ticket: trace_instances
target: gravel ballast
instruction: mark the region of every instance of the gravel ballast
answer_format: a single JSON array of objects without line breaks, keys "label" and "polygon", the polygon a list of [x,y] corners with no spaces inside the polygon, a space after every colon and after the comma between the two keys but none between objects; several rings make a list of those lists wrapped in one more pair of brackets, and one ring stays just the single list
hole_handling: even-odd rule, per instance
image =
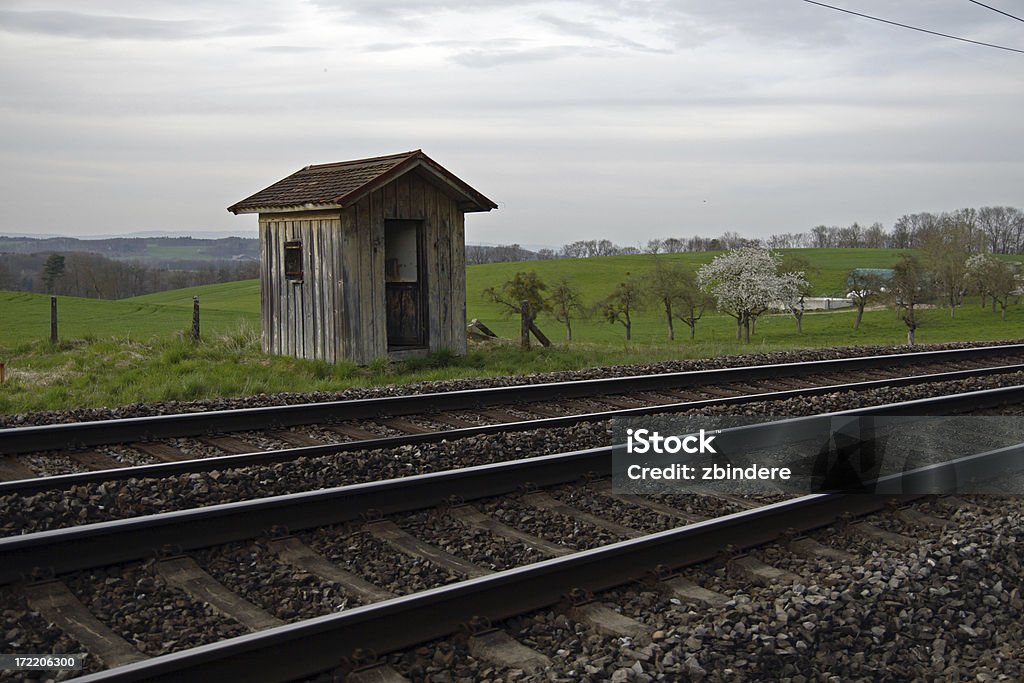
[{"label": "gravel ballast", "polygon": [[[130,479],[125,481],[79,485],[67,491],[47,491],[28,496],[12,495],[0,496],[0,506],[6,513],[0,525],[0,534],[8,536],[87,523],[319,489],[574,450],[609,445],[612,439],[607,423],[587,423],[564,428],[486,435],[460,440],[351,453],[221,471],[186,474],[160,479]],[[947,382],[832,394],[734,406],[719,406],[687,411],[688,415],[742,414],[756,416],[798,416],[1004,386],[1016,386],[1023,381],[1020,373]]]},{"label": "gravel ballast", "polygon": [[[801,580],[758,586],[727,569],[725,564],[705,565],[684,570],[683,575],[730,598],[724,606],[711,608],[636,585],[602,593],[596,598],[648,626],[650,639],[602,636],[558,611],[547,610],[511,619],[499,625],[517,640],[546,654],[554,662],[550,670],[533,676],[474,660],[463,648],[439,642],[391,657],[391,661],[418,680],[440,683],[463,680],[520,681],[701,681],[766,680],[800,683],[815,681],[935,680],[1017,681],[1024,677],[1024,643],[1021,532],[1024,527],[1024,503],[1020,498],[986,499],[985,505],[946,514],[956,524],[946,530],[917,531],[918,543],[911,549],[892,548],[876,543],[846,542],[845,549],[856,557],[852,562],[806,559],[773,545],[754,552],[767,562],[800,574]],[[935,515],[942,508],[922,508]]]}]

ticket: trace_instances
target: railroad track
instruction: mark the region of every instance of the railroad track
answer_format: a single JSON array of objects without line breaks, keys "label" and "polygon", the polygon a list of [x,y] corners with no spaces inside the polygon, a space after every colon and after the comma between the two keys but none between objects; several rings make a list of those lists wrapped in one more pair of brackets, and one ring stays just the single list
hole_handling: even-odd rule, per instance
[{"label": "railroad track", "polygon": [[[597,422],[618,416],[663,413],[717,405],[739,405],[751,402],[973,378],[1018,372],[1024,369],[1024,345],[998,346],[606,379],[469,390],[421,395],[12,428],[0,430],[0,492],[25,493],[98,481],[202,472],[366,449],[389,448],[506,432],[560,427],[585,422]],[[31,481],[49,475],[50,482]]]},{"label": "railroad track", "polygon": [[[905,495],[822,494],[751,508],[751,502],[720,495],[703,516],[676,506],[679,498],[617,497],[606,486],[611,464],[610,449],[602,448],[313,492],[222,505],[0,539],[0,582],[17,586],[3,589],[8,602],[21,600],[79,638],[93,638],[89,648],[95,657],[121,665],[81,680],[289,680],[338,667],[339,656],[371,651],[380,654],[450,634],[479,617],[495,621],[562,602],[573,589],[600,591],[644,578],[661,566],[677,568],[717,557],[730,545],[739,550],[774,540],[786,529],[810,530],[831,524],[841,515],[874,512]],[[126,637],[139,621],[109,607],[126,599],[105,597],[127,585],[131,603],[145,602],[145,594],[159,594],[202,623],[224,626],[208,644],[147,658]],[[305,600],[330,586],[363,606],[285,625],[287,615],[269,608],[279,600],[259,593],[267,578],[230,576],[212,546],[231,544],[227,557],[273,553],[278,570],[273,580],[310,587]],[[858,415],[941,414],[1021,403],[1024,387],[1011,387],[852,411]],[[400,569],[396,582],[427,574],[437,587],[396,598],[393,584],[383,587],[358,574],[359,564],[344,566],[346,555],[370,560],[385,547],[393,554],[375,563]],[[457,528],[520,546],[523,560],[507,562],[496,573],[465,547],[459,555]],[[578,528],[598,528],[607,533],[597,542],[569,549],[559,543],[574,534],[557,533],[550,539],[522,520],[527,507],[535,518],[561,516]],[[474,632],[477,652],[506,652],[505,668],[542,661],[504,632]],[[637,630],[606,606],[575,594],[572,617],[606,632]],[[1016,444],[942,466],[977,475],[1019,461],[1023,448]],[[622,505],[664,518],[662,531],[623,525]],[[446,517],[448,532],[435,532],[432,544],[409,532],[409,528],[425,529],[423,514]],[[679,595],[704,595],[686,580],[675,577],[661,589]],[[756,561],[733,559],[732,564],[755,574],[768,571]],[[156,653],[176,647],[136,638],[143,650]],[[23,583],[42,572],[53,576],[53,581]],[[118,631],[102,623],[91,610],[101,610]],[[910,475],[935,480],[936,469]],[[763,440],[778,436],[768,425]],[[335,536],[334,548],[322,535]]]}]

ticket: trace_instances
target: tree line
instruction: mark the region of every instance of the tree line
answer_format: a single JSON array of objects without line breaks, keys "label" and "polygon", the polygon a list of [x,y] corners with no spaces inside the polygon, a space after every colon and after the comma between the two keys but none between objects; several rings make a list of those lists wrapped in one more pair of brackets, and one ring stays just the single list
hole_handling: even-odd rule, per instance
[{"label": "tree line", "polygon": [[764,240],[744,237],[735,231],[727,231],[717,237],[692,236],[655,238],[647,241],[646,246],[622,246],[607,240],[578,240],[554,249],[528,250],[517,244],[492,246],[466,245],[467,265],[490,263],[641,254],[678,253],[733,250],[745,247],[763,246],[774,249],[817,248],[883,248],[906,249],[920,248],[937,234],[943,234],[952,229],[964,233],[963,244],[969,253],[1024,254],[1024,212],[1015,207],[997,206],[959,209],[951,212],[906,214],[897,219],[891,229],[886,229],[879,221],[866,226],[856,222],[847,226],[819,225],[805,232],[777,233]]},{"label": "tree line", "polygon": [[[812,270],[807,260],[797,255],[784,255],[760,245],[747,245],[726,252],[698,268],[652,255],[652,264],[643,274],[629,274],[603,297],[588,304],[577,286],[564,277],[550,287],[534,272],[519,272],[501,286],[484,289],[485,298],[527,318],[524,323],[532,323],[539,314],[546,312],[564,325],[567,341],[572,341],[574,320],[596,317],[622,326],[626,341],[631,340],[635,314],[642,310],[653,310],[665,321],[667,340],[675,340],[677,323],[687,326],[691,340],[696,337],[697,325],[707,311],[715,310],[735,319],[737,339],[749,343],[759,317],[770,311],[786,312],[794,318],[797,334],[801,333],[806,299],[812,290],[806,274]],[[983,307],[990,303],[994,313],[998,307],[1003,321],[1012,298],[1020,299],[1022,282],[1018,265],[989,253],[969,254],[957,240],[961,229],[949,226],[925,242],[920,254],[906,253],[892,269],[852,269],[847,275],[848,297],[856,308],[853,329],[859,328],[866,307],[874,302],[891,306],[907,329],[907,343],[913,346],[920,323],[919,311],[924,304],[948,305],[952,318],[968,293],[979,296]]]},{"label": "tree line", "polygon": [[1024,253],[1024,212],[1014,207],[996,206],[977,209],[967,208],[937,214],[926,212],[902,215],[889,231],[877,222],[865,227],[856,222],[848,226],[831,226],[819,225],[804,233],[785,233],[773,235],[764,243],[771,248],[883,248],[906,249],[921,248],[937,237],[954,231],[962,235],[962,244],[969,253],[988,253],[1015,254]]},{"label": "tree line", "polygon": [[648,242],[646,248],[618,245],[609,240],[578,240],[564,245],[557,249],[546,248],[535,251],[526,249],[517,244],[489,246],[481,245],[466,245],[466,265],[477,265],[491,263],[610,256],[635,255],[645,253],[677,253],[725,250],[761,244],[760,240],[745,238],[735,232],[727,231],[718,237],[710,238],[701,236],[658,238]]},{"label": "tree line", "polygon": [[519,272],[501,286],[484,289],[486,299],[503,306],[509,313],[521,313],[529,319],[524,324],[532,323],[539,314],[548,313],[564,325],[567,340],[572,341],[574,320],[597,317],[621,326],[627,341],[632,339],[634,316],[642,310],[656,310],[664,320],[669,341],[676,339],[676,324],[688,327],[690,339],[696,338],[697,325],[707,311],[714,310],[730,315],[737,321],[737,338],[749,342],[757,317],[774,307],[799,308],[798,329],[802,315],[802,298],[808,294],[810,286],[802,272],[790,268],[799,264],[762,247],[747,246],[722,254],[698,270],[687,264],[654,256],[651,267],[643,274],[630,274],[597,302],[586,303],[580,289],[565,277],[550,287],[534,272]]},{"label": "tree line", "polygon": [[203,261],[181,264],[176,268],[165,268],[136,261],[114,260],[96,254],[75,252],[67,253],[53,253],[47,254],[34,253],[28,254],[0,253],[0,290],[11,290],[105,299],[118,299],[174,289],[254,278],[259,276],[259,263],[252,261]]}]

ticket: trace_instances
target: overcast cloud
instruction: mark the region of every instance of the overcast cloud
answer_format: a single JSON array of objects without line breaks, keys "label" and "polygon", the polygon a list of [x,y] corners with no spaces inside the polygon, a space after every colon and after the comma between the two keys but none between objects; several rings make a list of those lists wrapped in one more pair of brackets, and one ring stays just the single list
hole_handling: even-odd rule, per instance
[{"label": "overcast cloud", "polygon": [[[621,244],[639,244],[652,237],[737,231],[752,236],[809,229],[815,225],[883,222],[888,228],[900,214],[998,204],[1024,206],[1024,56],[907,31],[793,0],[636,0],[580,2],[364,0],[246,1],[7,0],[0,12],[0,161],[0,232],[80,235],[157,230],[255,232],[255,217],[229,215],[225,207],[307,164],[387,154],[419,148],[500,204],[499,211],[467,217],[470,241],[557,245],[578,239],[607,238]],[[962,0],[834,0],[845,8],[939,31],[1024,49],[1024,24]],[[993,6],[1023,15],[1018,2],[992,0]]]}]

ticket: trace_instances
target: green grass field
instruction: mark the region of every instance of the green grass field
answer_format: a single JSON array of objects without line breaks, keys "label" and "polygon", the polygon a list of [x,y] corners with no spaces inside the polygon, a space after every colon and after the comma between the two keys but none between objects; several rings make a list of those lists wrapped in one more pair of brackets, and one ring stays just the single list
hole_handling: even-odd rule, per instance
[{"label": "green grass field", "polygon": [[[906,329],[891,309],[867,311],[860,329],[852,331],[852,310],[805,314],[803,334],[797,335],[791,315],[761,316],[750,345],[736,343],[734,320],[726,315],[708,314],[698,323],[696,340],[689,340],[689,328],[677,323],[675,342],[667,342],[664,318],[652,308],[635,315],[632,342],[625,342],[623,327],[595,319],[574,322],[574,343],[565,344],[562,324],[544,315],[538,324],[556,344],[554,348],[522,354],[511,342],[479,347],[463,358],[437,357],[393,364],[375,363],[367,368],[265,356],[259,350],[259,285],[253,280],[158,293],[115,302],[59,297],[60,344],[49,344],[49,296],[0,291],[0,360],[7,364],[8,380],[0,389],[0,413],[88,406],[116,406],[130,403],[299,391],[332,391],[350,387],[434,379],[531,373],[603,365],[734,354],[756,351],[855,345],[904,345]],[[564,276],[581,289],[588,304],[600,300],[629,273],[638,274],[651,267],[652,257],[648,255],[471,266],[467,275],[467,310],[470,318],[479,317],[503,337],[516,338],[519,324],[482,296],[485,287],[499,286],[519,270],[534,270],[550,285]],[[1010,306],[1006,322],[974,301],[960,308],[952,321],[947,308],[921,310],[918,343],[1014,339],[1024,336],[1024,306]],[[842,294],[846,271],[854,267],[887,267],[899,260],[898,250],[800,250],[814,268],[810,278],[816,294]],[[192,321],[192,296],[200,296],[203,342],[194,345],[186,336]],[[698,265],[713,258],[713,253],[658,256]]]},{"label": "green grass field", "polygon": [[[58,298],[58,330],[60,339],[100,339],[114,336],[131,339],[144,340],[154,336],[167,336],[192,329],[192,293],[186,297],[168,297],[168,302],[148,301],[146,297],[110,301],[62,296]],[[0,292],[0,351],[9,354],[20,345],[50,338],[50,296],[18,292]],[[195,288],[201,292],[201,320],[203,330],[212,334],[223,333],[237,328],[243,323],[259,328],[259,306],[258,284],[254,281],[209,286],[216,291],[206,294],[207,288]],[[153,296],[163,296],[191,290],[178,290]]]},{"label": "green grass field", "polygon": [[[478,317],[502,336],[518,335],[518,321],[506,316],[502,306],[487,300],[482,292],[488,287],[499,288],[518,271],[534,271],[551,287],[563,277],[582,291],[586,304],[594,304],[609,294],[615,286],[631,275],[641,274],[652,268],[654,259],[685,263],[694,268],[711,261],[719,252],[604,257],[470,266],[467,270],[467,312],[470,319]],[[812,269],[808,278],[816,295],[842,296],[846,293],[845,279],[850,269],[861,267],[890,267],[899,261],[901,251],[886,249],[807,249],[803,250],[780,250],[783,254],[794,253],[808,259]],[[614,344],[625,340],[621,325],[613,326],[601,319],[574,322],[574,340]],[[637,313],[633,328],[633,342],[652,343],[666,340],[666,326],[656,309],[649,307]],[[698,324],[698,338],[713,341],[728,341],[735,335],[731,317],[710,315]],[[549,316],[542,315],[538,324],[551,338],[564,339],[562,325]],[[865,331],[865,339],[854,343],[899,343],[894,339],[887,339]],[[826,338],[805,339],[808,344],[818,346],[831,345]],[[689,331],[682,323],[677,323],[677,339],[688,335]],[[827,337],[835,332],[830,323],[822,333]]]}]

